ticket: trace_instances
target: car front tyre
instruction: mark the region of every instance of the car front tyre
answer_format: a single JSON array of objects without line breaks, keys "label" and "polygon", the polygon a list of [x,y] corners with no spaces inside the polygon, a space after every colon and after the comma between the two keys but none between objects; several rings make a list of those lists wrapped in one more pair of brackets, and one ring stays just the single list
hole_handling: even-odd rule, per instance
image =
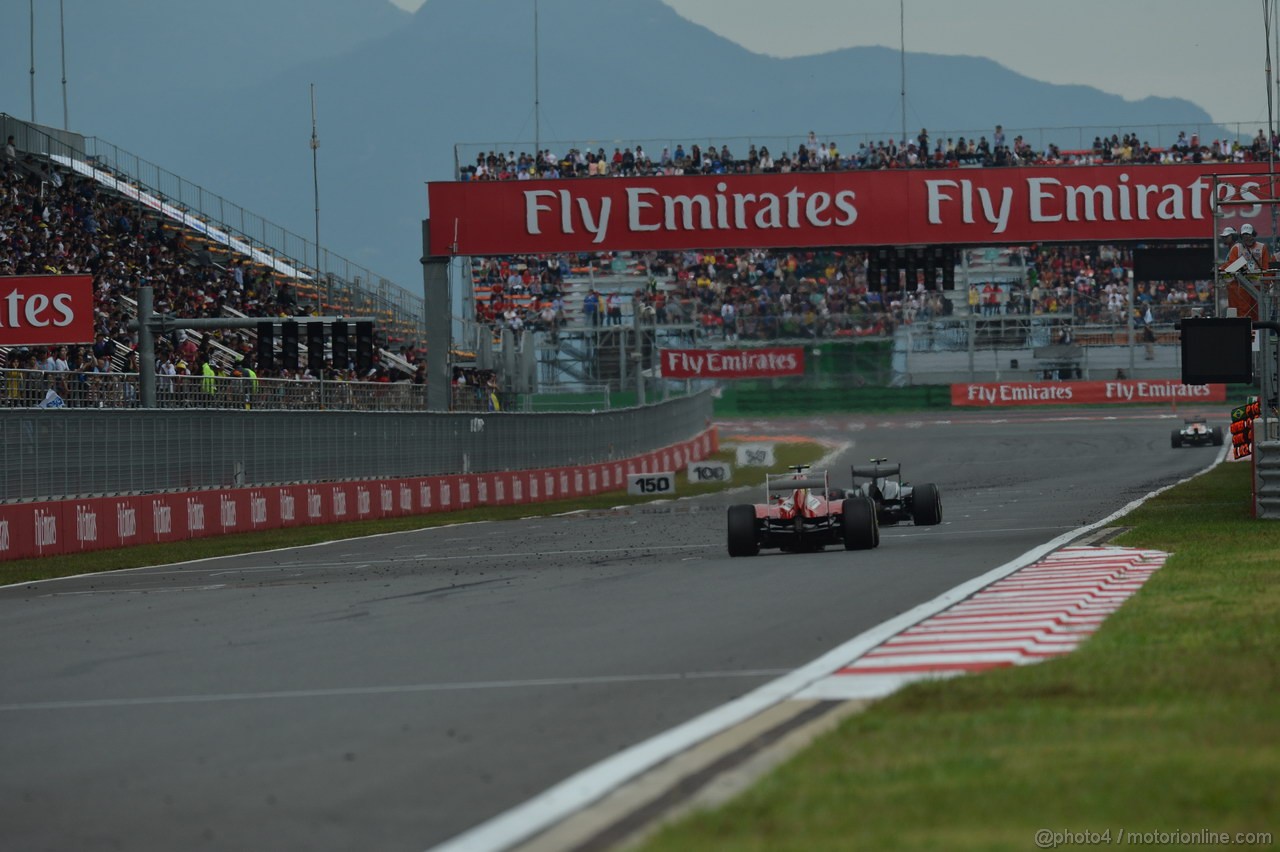
[{"label": "car front tyre", "polygon": [[1180,448],[1181,444],[1181,437],[1179,432],[1175,430],[1171,434],[1171,444],[1172,448]]}]

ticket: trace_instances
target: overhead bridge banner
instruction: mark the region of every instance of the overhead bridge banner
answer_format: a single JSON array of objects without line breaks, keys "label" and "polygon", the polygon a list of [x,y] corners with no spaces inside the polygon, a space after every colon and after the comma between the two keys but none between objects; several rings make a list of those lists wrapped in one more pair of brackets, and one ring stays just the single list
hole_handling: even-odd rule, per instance
[{"label": "overhead bridge banner", "polygon": [[[1223,165],[1161,165],[873,170],[764,174],[432,182],[428,184],[431,256],[602,251],[945,244],[1010,244],[1052,241],[1211,240],[1214,230],[1212,214],[1213,174],[1228,171]],[[1269,197],[1264,164],[1233,164],[1218,191],[1222,201],[1237,202]],[[1231,225],[1262,219],[1263,206],[1234,204],[1222,208]]]},{"label": "overhead bridge banner", "polygon": [[1226,384],[1187,385],[1175,380],[1115,380],[1109,381],[1036,382],[961,383],[951,385],[951,401],[954,406],[988,407],[1058,404],[1096,404],[1198,402],[1226,402]]},{"label": "overhead bridge banner", "polygon": [[800,347],[777,347],[741,350],[660,349],[661,376],[670,379],[732,379],[767,378],[804,374],[804,350]]}]

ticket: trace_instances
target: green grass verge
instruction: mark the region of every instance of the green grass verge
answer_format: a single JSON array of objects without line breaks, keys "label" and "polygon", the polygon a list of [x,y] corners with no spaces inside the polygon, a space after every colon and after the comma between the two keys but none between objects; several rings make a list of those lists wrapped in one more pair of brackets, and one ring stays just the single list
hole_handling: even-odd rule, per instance
[{"label": "green grass verge", "polygon": [[1034,849],[1036,830],[1112,832],[1113,845],[1131,845],[1115,831],[1184,831],[1271,832],[1273,844],[1280,835],[1280,524],[1250,518],[1249,464],[1223,465],[1146,503],[1119,523],[1133,528],[1116,543],[1162,549],[1175,554],[1089,641],[1070,655],[1032,666],[998,670],[954,680],[913,685],[857,714],[721,809],[699,812],[661,831],[643,849],[660,850],[1022,850]]},{"label": "green grass verge", "polygon": [[[469,522],[506,520],[549,515],[576,510],[594,510],[656,501],[654,496],[627,496],[625,489],[590,496],[531,504],[480,508],[455,512],[282,529],[53,557],[16,560],[0,563],[0,585],[129,568],[298,546],[333,540]],[[827,452],[827,448],[815,443],[777,444],[774,468],[735,468],[733,481],[727,484],[709,483],[689,484],[683,470],[677,472],[676,497],[697,496],[744,485],[762,484],[765,472],[785,472],[787,465],[813,462]],[[723,442],[729,447],[711,456],[712,460],[733,462],[735,454],[730,441]]]}]

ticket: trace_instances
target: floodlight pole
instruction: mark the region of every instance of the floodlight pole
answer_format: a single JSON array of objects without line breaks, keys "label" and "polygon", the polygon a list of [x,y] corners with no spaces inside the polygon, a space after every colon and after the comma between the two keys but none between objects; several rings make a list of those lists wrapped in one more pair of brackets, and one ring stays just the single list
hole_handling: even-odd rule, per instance
[{"label": "floodlight pole", "polygon": [[35,63],[35,35],[34,12],[34,0],[30,0],[29,5],[30,39],[30,103],[31,123],[36,125],[36,95],[35,76],[36,72]]},{"label": "floodlight pole", "polygon": [[[905,0],[900,0],[900,70],[901,92],[902,149],[901,153],[905,154],[907,143],[907,110],[906,87],[905,40]],[[928,153],[922,152],[922,158]]]},{"label": "floodlight pole", "polygon": [[540,102],[539,79],[539,37],[538,0],[534,0],[533,7],[534,64],[534,112],[535,134],[535,153],[534,176],[540,175],[543,167],[540,144]]},{"label": "floodlight pole", "polygon": [[66,61],[65,36],[64,7],[63,0],[59,0],[59,15],[61,50],[62,90],[64,113],[64,130],[69,131],[69,116],[67,90]]},{"label": "floodlight pole", "polygon": [[[139,369],[139,388],[142,408],[154,408],[156,403],[156,378],[155,369],[156,365],[154,335],[151,322],[139,321],[138,328]],[[153,287],[143,286],[139,289],[137,308],[139,320],[145,318],[149,320],[154,316],[153,306],[154,302]]]},{"label": "floodlight pole", "polygon": [[[320,209],[318,185],[318,149],[320,144],[318,139],[317,130],[315,88],[314,83],[310,86],[311,98],[312,133],[310,140],[310,146],[313,156],[313,187],[316,261],[315,266],[317,278],[324,274],[326,298],[331,307],[333,303],[332,286],[332,278],[321,271],[320,216]],[[317,298],[319,298],[320,289],[317,282]]]},{"label": "floodlight pole", "polygon": [[643,332],[640,307],[633,299],[633,323],[636,336],[635,351],[631,356],[635,363],[635,374],[637,394],[637,406],[646,406],[646,386],[644,373],[643,352]]},{"label": "floodlight pole", "polygon": [[1260,408],[1263,424],[1262,435],[1267,441],[1275,438],[1271,433],[1275,418],[1273,408],[1277,401],[1274,395],[1274,385],[1277,379],[1276,371],[1280,357],[1280,337],[1274,333],[1280,330],[1280,324],[1270,319],[1272,315],[1272,300],[1270,294],[1270,287],[1260,286],[1257,301],[1260,321],[1254,323],[1254,328],[1258,330],[1258,343],[1261,365],[1261,378],[1262,398]]}]

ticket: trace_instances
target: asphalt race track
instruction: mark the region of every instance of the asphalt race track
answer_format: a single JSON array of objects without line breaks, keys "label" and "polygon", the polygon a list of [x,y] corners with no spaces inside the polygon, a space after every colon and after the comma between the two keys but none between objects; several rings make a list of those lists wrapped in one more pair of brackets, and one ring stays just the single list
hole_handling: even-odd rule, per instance
[{"label": "asphalt race track", "polygon": [[887,527],[875,552],[726,556],[725,505],[761,499],[757,491],[609,512],[461,526],[0,589],[0,822],[5,850],[426,850],[517,805],[574,773],[770,681],[898,613],[1210,464],[1217,449],[1170,449],[1169,434],[1182,420],[1166,411],[1041,411],[888,415],[724,424],[722,435],[807,434],[853,444],[832,468],[834,485],[848,485],[848,465],[877,455],[903,461],[905,479],[941,485],[945,524],[935,528]]}]

